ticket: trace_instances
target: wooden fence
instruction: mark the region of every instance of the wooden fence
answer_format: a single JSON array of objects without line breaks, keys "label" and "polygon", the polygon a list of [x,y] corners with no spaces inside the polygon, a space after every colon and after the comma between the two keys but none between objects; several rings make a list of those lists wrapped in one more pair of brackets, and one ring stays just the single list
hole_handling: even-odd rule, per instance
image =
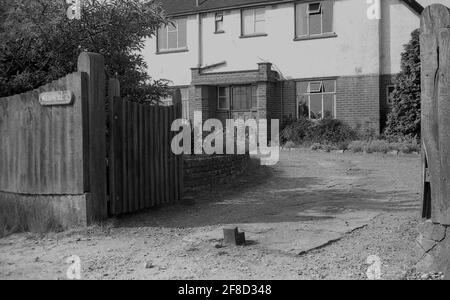
[{"label": "wooden fence", "polygon": [[426,8],[421,18],[421,62],[422,102],[421,106],[423,151],[423,191],[422,216],[438,224],[450,225],[450,102],[450,9],[442,5],[435,4]]},{"label": "wooden fence", "polygon": [[159,106],[139,103],[115,97],[111,102],[111,111],[110,172],[110,215],[116,215],[133,212],[169,203],[173,203],[181,198],[183,186],[182,156],[175,156],[171,150],[171,141],[174,135],[170,130],[172,122],[176,119],[181,117],[181,103],[171,106]]}]

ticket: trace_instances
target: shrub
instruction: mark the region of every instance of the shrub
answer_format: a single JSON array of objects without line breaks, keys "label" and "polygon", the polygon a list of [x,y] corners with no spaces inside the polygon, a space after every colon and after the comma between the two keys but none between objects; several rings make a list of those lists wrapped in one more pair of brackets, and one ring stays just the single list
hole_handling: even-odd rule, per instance
[{"label": "shrub", "polygon": [[392,109],[388,116],[385,132],[387,136],[416,138],[420,138],[421,118],[421,90],[420,49],[420,43],[419,39],[420,33],[419,29],[412,32],[410,42],[404,46],[404,51],[401,56],[401,72],[395,77],[395,88],[392,97]]},{"label": "shrub", "polygon": [[289,141],[298,144],[302,144],[305,140],[311,127],[314,125],[311,121],[305,118],[299,118],[288,125],[284,128],[280,134],[280,140],[282,144],[284,144]]},{"label": "shrub", "polygon": [[287,143],[289,141],[299,145],[312,145],[317,147],[320,145],[329,148],[346,149],[350,141],[356,139],[357,135],[353,129],[341,121],[339,120],[328,118],[318,121],[314,121],[304,118],[299,118],[299,119],[286,126],[282,131],[280,135],[280,139],[283,144]]}]

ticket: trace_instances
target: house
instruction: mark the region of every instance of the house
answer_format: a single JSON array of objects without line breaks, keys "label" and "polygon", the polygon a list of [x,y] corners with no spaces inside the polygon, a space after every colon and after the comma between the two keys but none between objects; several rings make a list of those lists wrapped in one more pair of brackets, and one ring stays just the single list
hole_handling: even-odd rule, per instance
[{"label": "house", "polygon": [[[194,111],[203,111],[203,119],[256,118],[279,119],[281,123],[288,117],[306,116],[312,119],[319,119],[327,115],[340,119],[360,130],[380,131],[384,125],[389,107],[389,95],[392,90],[393,76],[400,71],[400,60],[404,45],[409,41],[411,32],[420,26],[420,16],[423,6],[436,1],[424,0],[300,0],[296,1],[280,0],[161,0],[164,10],[173,19],[173,24],[159,29],[157,37],[148,40],[143,54],[149,65],[150,75],[156,79],[170,79],[174,88],[180,89],[183,105],[183,117],[192,119]],[[443,4],[450,5],[450,0],[440,0]]]}]

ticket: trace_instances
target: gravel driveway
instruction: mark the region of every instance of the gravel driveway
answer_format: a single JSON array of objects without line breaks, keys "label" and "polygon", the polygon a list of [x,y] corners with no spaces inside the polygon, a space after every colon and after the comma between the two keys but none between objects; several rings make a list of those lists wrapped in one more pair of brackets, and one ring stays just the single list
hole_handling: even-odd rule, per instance
[{"label": "gravel driveway", "polygon": [[[167,207],[113,220],[101,225],[79,230],[41,236],[34,234],[16,234],[0,240],[0,279],[65,279],[68,266],[66,258],[73,255],[80,256],[83,279],[365,279],[368,266],[367,261],[368,256],[377,255],[381,260],[382,279],[398,279],[407,277],[418,258],[415,249],[416,228],[419,214],[420,168],[420,157],[416,155],[391,156],[387,155],[298,151],[281,151],[281,162],[275,167],[263,167],[253,164],[247,173],[237,179],[230,185],[223,185],[195,196],[195,204]],[[246,233],[247,243],[244,247],[222,246],[221,228],[231,225],[237,226]]]}]

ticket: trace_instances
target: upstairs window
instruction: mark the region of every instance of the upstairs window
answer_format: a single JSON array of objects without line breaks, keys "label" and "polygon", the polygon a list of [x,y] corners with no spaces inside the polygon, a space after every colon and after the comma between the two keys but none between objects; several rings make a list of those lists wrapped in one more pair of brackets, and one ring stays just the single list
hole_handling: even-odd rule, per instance
[{"label": "upstairs window", "polygon": [[300,3],[296,4],[295,10],[296,20],[296,37],[303,37],[318,36],[326,34],[333,33],[333,0],[329,0],[325,1],[315,2]]},{"label": "upstairs window", "polygon": [[158,52],[170,51],[177,50],[181,50],[186,49],[187,45],[187,19],[185,18],[178,19],[172,20],[171,24],[162,27],[158,30],[157,39]]},{"label": "upstairs window", "polygon": [[220,13],[216,13],[215,18],[215,33],[222,33],[224,32],[223,25],[223,14],[221,11]]},{"label": "upstairs window", "polygon": [[254,9],[246,9],[242,11],[242,36],[248,36],[265,34],[265,8],[258,8]]}]

